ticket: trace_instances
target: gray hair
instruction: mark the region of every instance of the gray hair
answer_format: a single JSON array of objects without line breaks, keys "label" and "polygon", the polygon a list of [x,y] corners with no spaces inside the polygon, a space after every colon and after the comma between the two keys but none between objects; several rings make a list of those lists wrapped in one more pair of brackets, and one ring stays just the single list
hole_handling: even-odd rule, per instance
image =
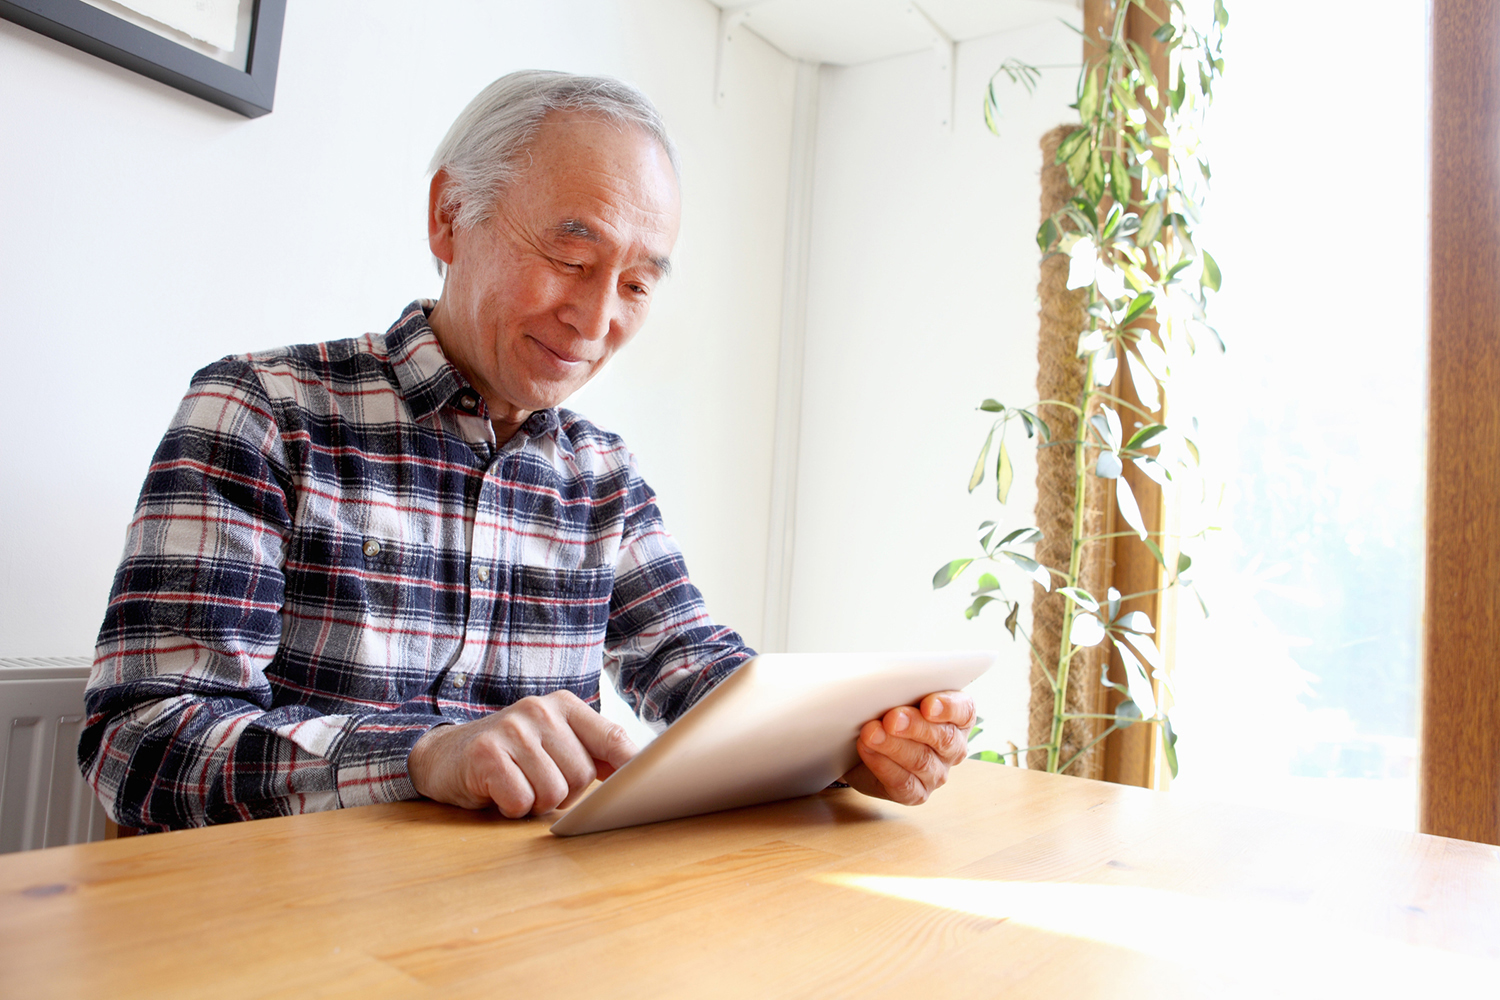
[{"label": "gray hair", "polygon": [[620,127],[636,126],[657,142],[667,154],[675,173],[681,174],[677,154],[658,111],[646,96],[634,87],[610,77],[593,77],[538,70],[521,70],[502,76],[479,93],[459,115],[436,150],[428,169],[431,174],[443,168],[452,180],[444,205],[454,213],[454,225],[464,229],[486,221],[498,196],[520,174],[528,149],[545,118],[553,112],[580,112],[596,116]]}]

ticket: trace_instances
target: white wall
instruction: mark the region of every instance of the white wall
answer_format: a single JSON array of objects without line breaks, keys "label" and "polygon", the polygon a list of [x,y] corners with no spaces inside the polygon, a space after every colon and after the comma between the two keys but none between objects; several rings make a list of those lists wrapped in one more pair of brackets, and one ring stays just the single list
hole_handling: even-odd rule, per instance
[{"label": "white wall", "polygon": [[[988,396],[1014,406],[1035,401],[1039,136],[1069,118],[1076,68],[1048,68],[1034,97],[1001,77],[1002,137],[993,137],[983,126],[980,99],[990,74],[1011,55],[1041,65],[1078,63],[1079,37],[1060,23],[1051,23],[966,42],[958,47],[956,127],[950,132],[937,127],[929,52],[823,72],[819,112],[790,641],[792,650],[998,648],[1004,658],[975,689],[995,740],[1024,738],[1027,662],[1023,644],[1011,642],[993,608],[973,622],[962,618],[973,580],[933,593],[931,576],[946,560],[974,554],[977,523],[997,515],[992,480],[970,497],[964,489],[990,420],[974,408]],[[1036,458],[1017,426],[1009,437],[1018,470],[1002,523],[1032,525]],[[999,571],[1003,585],[1023,603],[1022,622],[1028,621],[1031,589],[1018,571]]]},{"label": "white wall", "polygon": [[425,245],[425,165],[435,144],[467,99],[497,75],[529,65],[616,75],[637,83],[658,102],[683,153],[685,214],[674,275],[639,340],[575,403],[585,414],[627,435],[717,616],[757,641],[760,623],[785,200],[794,63],[752,38],[730,68],[735,100],[715,109],[712,96],[717,11],[703,0],[597,0],[582,2],[364,0],[289,4],[273,114],[250,121],[3,21],[0,25],[0,329],[6,360],[0,375],[0,464],[0,655],[73,655],[90,653],[139,485],[151,454],[194,369],[224,354],[385,329],[408,300],[440,291]]}]

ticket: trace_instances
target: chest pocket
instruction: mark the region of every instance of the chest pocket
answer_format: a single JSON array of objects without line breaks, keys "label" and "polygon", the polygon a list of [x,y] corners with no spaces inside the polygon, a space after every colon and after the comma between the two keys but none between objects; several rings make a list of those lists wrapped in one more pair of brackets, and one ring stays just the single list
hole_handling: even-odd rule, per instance
[{"label": "chest pocket", "polygon": [[597,684],[613,586],[612,568],[562,569],[520,565],[512,568],[508,628],[511,679],[522,682],[546,680],[556,687],[587,688]]},{"label": "chest pocket", "polygon": [[363,610],[371,621],[388,620],[394,627],[407,618],[406,624],[420,624],[429,618],[432,605],[433,561],[430,546],[400,543],[375,537],[352,540],[358,551],[345,554],[344,566],[357,565],[359,572],[349,575],[358,578],[363,595]]},{"label": "chest pocket", "polygon": [[[393,707],[428,682],[424,666],[433,659],[434,561],[431,548],[352,531],[303,530],[294,540],[286,565],[286,600],[277,670],[297,692],[313,691],[339,699]],[[317,703],[303,693],[295,699]]]}]

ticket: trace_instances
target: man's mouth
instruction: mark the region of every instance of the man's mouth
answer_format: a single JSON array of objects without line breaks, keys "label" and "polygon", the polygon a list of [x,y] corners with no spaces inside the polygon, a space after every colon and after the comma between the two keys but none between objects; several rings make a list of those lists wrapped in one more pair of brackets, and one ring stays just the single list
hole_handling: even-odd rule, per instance
[{"label": "man's mouth", "polygon": [[571,365],[576,364],[587,363],[589,359],[573,355],[567,352],[553,347],[535,338],[532,338],[543,350],[563,363]]}]

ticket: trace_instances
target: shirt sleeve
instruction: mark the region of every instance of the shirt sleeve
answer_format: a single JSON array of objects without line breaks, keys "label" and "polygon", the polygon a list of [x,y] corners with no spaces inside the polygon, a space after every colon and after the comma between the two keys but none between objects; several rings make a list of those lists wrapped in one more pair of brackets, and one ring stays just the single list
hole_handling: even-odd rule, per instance
[{"label": "shirt sleeve", "polygon": [[627,703],[644,722],[658,726],[671,723],[754,653],[734,630],[716,624],[708,614],[701,592],[691,583],[680,550],[663,525],[654,493],[631,464],[624,531],[615,568],[615,580],[605,641],[604,666]]},{"label": "shirt sleeve", "polygon": [[264,388],[249,362],[225,360],[198,372],[153,460],[140,495],[97,644],[78,753],[80,767],[110,816],[120,825],[153,831],[418,797],[405,766],[412,745],[440,718],[383,712],[326,716],[304,705],[274,705],[266,670],[274,666],[281,634],[285,556],[296,500],[285,438]]}]

